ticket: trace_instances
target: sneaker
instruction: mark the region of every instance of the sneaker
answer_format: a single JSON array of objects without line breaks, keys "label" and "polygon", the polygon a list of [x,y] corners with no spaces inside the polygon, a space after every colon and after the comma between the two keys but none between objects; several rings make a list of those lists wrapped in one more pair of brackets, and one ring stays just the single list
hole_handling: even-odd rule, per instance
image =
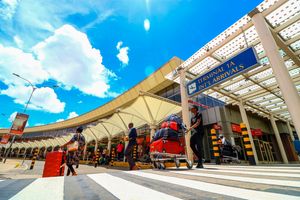
[{"label": "sneaker", "polygon": [[203,163],[198,163],[196,167],[197,168],[204,168],[202,164]]},{"label": "sneaker", "polygon": [[133,166],[131,170],[139,170],[139,169],[136,165],[134,166]]},{"label": "sneaker", "polygon": [[71,174],[73,175],[71,176],[77,176],[77,173],[75,172]]}]

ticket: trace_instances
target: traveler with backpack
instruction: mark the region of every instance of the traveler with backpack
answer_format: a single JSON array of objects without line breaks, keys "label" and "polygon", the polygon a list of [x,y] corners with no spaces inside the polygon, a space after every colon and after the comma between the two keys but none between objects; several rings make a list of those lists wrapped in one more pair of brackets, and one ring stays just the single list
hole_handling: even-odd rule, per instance
[{"label": "traveler with backpack", "polygon": [[73,136],[70,141],[60,147],[62,148],[66,147],[68,148],[66,166],[67,164],[68,170],[67,176],[68,175],[72,172],[72,175],[75,176],[77,175],[73,167],[73,164],[78,164],[76,163],[77,159],[79,150],[80,151],[82,151],[85,145],[85,138],[82,133],[83,131],[83,126],[82,128],[81,126],[77,128],[76,132]]},{"label": "traveler with backpack", "polygon": [[192,135],[190,139],[190,146],[194,153],[198,158],[198,163],[196,167],[197,168],[203,168],[202,159],[202,147],[204,134],[204,130],[203,123],[202,114],[198,112],[198,108],[197,106],[193,106],[190,110],[193,116],[191,119],[191,127],[187,130],[190,131],[192,130]]}]

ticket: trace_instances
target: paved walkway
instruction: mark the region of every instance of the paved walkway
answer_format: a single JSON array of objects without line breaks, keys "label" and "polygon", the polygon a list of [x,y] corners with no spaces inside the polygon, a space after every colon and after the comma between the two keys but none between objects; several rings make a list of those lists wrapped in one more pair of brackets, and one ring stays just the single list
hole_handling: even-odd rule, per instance
[{"label": "paved walkway", "polygon": [[[7,160],[6,164],[0,163],[0,179],[26,179],[41,178],[43,173],[44,163],[44,161],[36,161],[33,170],[29,170],[30,164],[31,164],[31,160],[26,160],[23,165],[17,168],[15,168],[16,164],[21,164],[23,160],[10,159],[8,160]],[[85,165],[81,164],[78,169],[74,168],[78,174],[87,174],[96,173],[109,172],[118,171],[121,169],[113,168],[99,167],[95,168],[94,166]]]},{"label": "paved walkway", "polygon": [[0,181],[0,199],[15,199],[24,200],[28,199],[32,200],[37,199],[50,200],[55,199],[59,200],[66,199],[122,199],[126,200],[133,199],[142,200],[165,199],[223,199],[228,200],[243,199],[264,200],[268,199],[277,200],[300,200],[300,167],[284,166],[273,167],[267,166],[225,166],[205,165],[205,169],[196,169],[188,170],[185,168],[161,170],[123,171],[110,171],[85,175],[81,175],[74,177],[59,177],[16,180],[8,180]]}]

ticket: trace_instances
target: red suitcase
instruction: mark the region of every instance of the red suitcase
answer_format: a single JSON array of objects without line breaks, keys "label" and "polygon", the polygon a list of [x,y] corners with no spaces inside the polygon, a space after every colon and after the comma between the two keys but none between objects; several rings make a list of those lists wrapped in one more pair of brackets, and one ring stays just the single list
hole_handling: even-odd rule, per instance
[{"label": "red suitcase", "polygon": [[163,153],[176,154],[185,154],[185,151],[183,143],[179,140],[166,140],[162,138],[150,144],[150,152],[154,153],[155,152]]},{"label": "red suitcase", "polygon": [[64,176],[64,170],[65,166],[63,165],[65,158],[65,152],[61,151],[53,151],[55,152],[50,152],[46,154],[46,158],[44,166],[43,175],[43,177]]}]

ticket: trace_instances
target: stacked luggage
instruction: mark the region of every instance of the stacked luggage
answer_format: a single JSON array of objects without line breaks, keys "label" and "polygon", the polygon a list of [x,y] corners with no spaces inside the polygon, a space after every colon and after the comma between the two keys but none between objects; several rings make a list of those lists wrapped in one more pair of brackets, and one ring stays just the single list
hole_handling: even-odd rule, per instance
[{"label": "stacked luggage", "polygon": [[46,158],[44,166],[43,174],[43,178],[44,177],[63,176],[64,174],[64,164],[63,166],[65,159],[65,152],[61,151],[56,151],[52,152],[48,152],[46,155]]},{"label": "stacked luggage", "polygon": [[161,127],[155,134],[153,140],[156,141],[162,138],[164,139],[177,140],[181,137],[182,137],[185,130],[185,126],[182,121],[182,119],[178,116],[174,114],[168,116],[161,125]]},{"label": "stacked luggage", "polygon": [[161,128],[156,132],[150,145],[150,156],[152,161],[155,168],[165,169],[164,161],[174,161],[177,168],[180,166],[180,162],[181,160],[186,162],[189,169],[192,167],[192,163],[188,160],[185,154],[185,140],[184,136],[185,134],[186,128],[182,121],[180,117],[174,114],[168,116],[161,125]]}]

